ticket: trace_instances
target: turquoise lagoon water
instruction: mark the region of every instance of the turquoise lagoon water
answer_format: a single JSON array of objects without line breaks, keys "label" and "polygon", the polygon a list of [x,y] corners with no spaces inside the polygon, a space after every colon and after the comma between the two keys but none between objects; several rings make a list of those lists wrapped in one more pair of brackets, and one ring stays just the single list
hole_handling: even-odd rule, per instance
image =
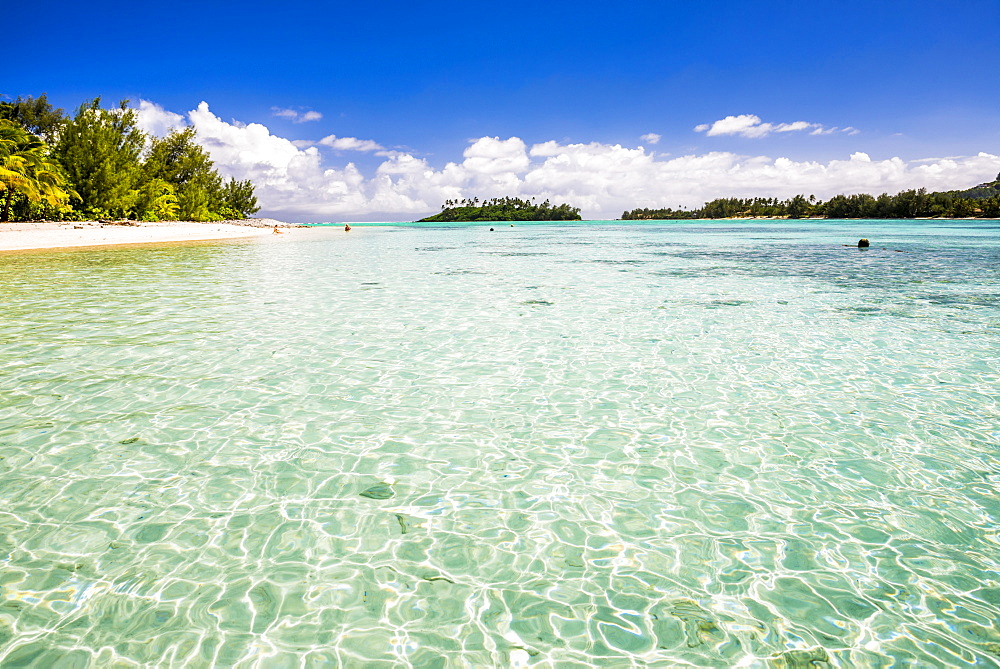
[{"label": "turquoise lagoon water", "polygon": [[[325,228],[257,241],[2,255],[0,274],[0,667],[213,666],[270,667],[708,666],[770,667],[999,666],[1000,635],[1000,222],[771,222],[749,222],[485,226]],[[849,248],[861,236],[873,240],[868,251]]]}]

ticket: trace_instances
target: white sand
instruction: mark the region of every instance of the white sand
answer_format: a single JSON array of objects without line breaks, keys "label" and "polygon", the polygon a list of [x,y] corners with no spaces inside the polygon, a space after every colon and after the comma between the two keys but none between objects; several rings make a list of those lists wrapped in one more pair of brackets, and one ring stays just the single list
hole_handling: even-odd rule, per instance
[{"label": "white sand", "polygon": [[44,222],[0,223],[0,251],[39,250],[61,248],[231,239],[252,237],[273,234],[273,228],[276,224],[286,234],[292,231],[287,225],[276,221],[254,219],[243,222],[201,223],[195,222],[138,222],[128,225],[102,224],[98,222]]}]

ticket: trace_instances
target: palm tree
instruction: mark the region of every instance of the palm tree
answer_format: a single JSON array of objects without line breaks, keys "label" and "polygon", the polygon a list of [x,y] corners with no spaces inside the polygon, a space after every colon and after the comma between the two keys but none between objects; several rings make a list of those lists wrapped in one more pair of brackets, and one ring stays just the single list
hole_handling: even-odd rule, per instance
[{"label": "palm tree", "polygon": [[32,202],[45,202],[53,206],[65,205],[73,191],[66,187],[66,181],[56,164],[47,157],[47,145],[12,121],[0,119],[0,197],[4,201],[0,221],[9,221],[10,208],[15,193],[19,193]]}]

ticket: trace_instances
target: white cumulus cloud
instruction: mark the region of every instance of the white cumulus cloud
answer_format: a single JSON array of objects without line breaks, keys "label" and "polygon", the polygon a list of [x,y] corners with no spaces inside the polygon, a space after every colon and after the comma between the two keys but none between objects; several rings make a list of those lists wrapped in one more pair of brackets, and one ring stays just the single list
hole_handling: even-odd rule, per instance
[{"label": "white cumulus cloud", "polygon": [[758,116],[750,114],[729,116],[709,124],[700,124],[693,129],[697,132],[705,132],[707,136],[737,135],[749,138],[760,138],[775,133],[793,132],[811,130],[810,135],[826,135],[841,131],[851,135],[859,133],[854,127],[848,127],[843,129],[836,127],[826,127],[821,124],[802,121],[797,121],[789,123],[766,123]]},{"label": "white cumulus cloud", "polygon": [[137,116],[137,124],[140,129],[150,135],[157,137],[164,137],[173,129],[185,127],[186,123],[182,115],[167,111],[158,105],[149,101],[141,100]]},{"label": "white cumulus cloud", "polygon": [[[222,121],[203,102],[186,116],[222,176],[253,180],[262,214],[292,221],[359,220],[410,220],[435,212],[446,199],[504,196],[544,198],[582,208],[585,218],[615,218],[625,210],[640,207],[696,207],[716,197],[773,196],[783,198],[806,193],[825,199],[839,193],[894,193],[907,188],[946,190],[970,186],[992,178],[1000,169],[1000,156],[991,154],[906,161],[896,157],[876,159],[860,150],[843,159],[824,162],[720,152],[665,158],[644,149],[597,142],[562,144],[552,140],[528,146],[521,138],[482,137],[470,140],[460,159],[436,167],[423,158],[401,151],[378,153],[386,159],[366,175],[352,162],[331,167],[316,145],[299,145],[272,133],[265,125]],[[163,127],[165,121],[176,121],[156,105],[139,106],[139,120],[142,128]],[[343,141],[345,150],[371,150],[376,141],[337,137],[323,146]],[[355,142],[368,148],[345,149]]]},{"label": "white cumulus cloud", "polygon": [[272,107],[272,115],[290,120],[294,123],[301,123],[321,120],[323,117],[322,113],[310,110],[303,112],[288,108]]},{"label": "white cumulus cloud", "polygon": [[644,142],[653,145],[657,144],[661,139],[662,135],[655,133],[648,133],[641,136],[640,139]]},{"label": "white cumulus cloud", "polygon": [[332,148],[336,150],[360,151],[362,152],[379,151],[385,148],[373,140],[363,140],[352,137],[338,137],[335,135],[330,135],[319,140],[318,144]]}]

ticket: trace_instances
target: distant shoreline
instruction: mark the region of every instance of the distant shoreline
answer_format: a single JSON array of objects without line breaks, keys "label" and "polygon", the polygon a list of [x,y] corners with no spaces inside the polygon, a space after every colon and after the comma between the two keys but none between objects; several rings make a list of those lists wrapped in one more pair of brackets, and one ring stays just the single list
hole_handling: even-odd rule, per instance
[{"label": "distant shoreline", "polygon": [[40,251],[57,249],[196,241],[205,241],[249,238],[269,234],[275,228],[292,228],[300,226],[271,219],[244,219],[213,222],[169,221],[148,222],[142,221],[73,221],[59,222],[47,221],[0,223],[0,252],[29,251]]},{"label": "distant shoreline", "polygon": [[[275,226],[285,233],[292,233],[295,228],[340,227],[343,223],[313,224],[294,224],[267,218],[248,219],[211,222],[169,221],[148,222],[142,221],[44,221],[0,223],[0,254],[94,247],[110,247],[130,245],[246,239],[272,234]],[[952,218],[932,217],[909,219],[829,219],[825,217],[808,217],[800,219],[790,219],[783,217],[729,217],[716,219],[603,219],[599,221],[580,221],[581,223],[598,222],[611,224],[680,223],[692,225],[709,224],[714,221],[776,221],[785,222],[828,221],[837,220],[846,222],[955,221],[980,221],[997,220],[974,217]],[[414,223],[401,222],[358,222],[351,226],[410,226]],[[518,225],[572,224],[578,221],[513,221]],[[498,223],[494,221],[476,221],[473,225],[485,226]]]}]

